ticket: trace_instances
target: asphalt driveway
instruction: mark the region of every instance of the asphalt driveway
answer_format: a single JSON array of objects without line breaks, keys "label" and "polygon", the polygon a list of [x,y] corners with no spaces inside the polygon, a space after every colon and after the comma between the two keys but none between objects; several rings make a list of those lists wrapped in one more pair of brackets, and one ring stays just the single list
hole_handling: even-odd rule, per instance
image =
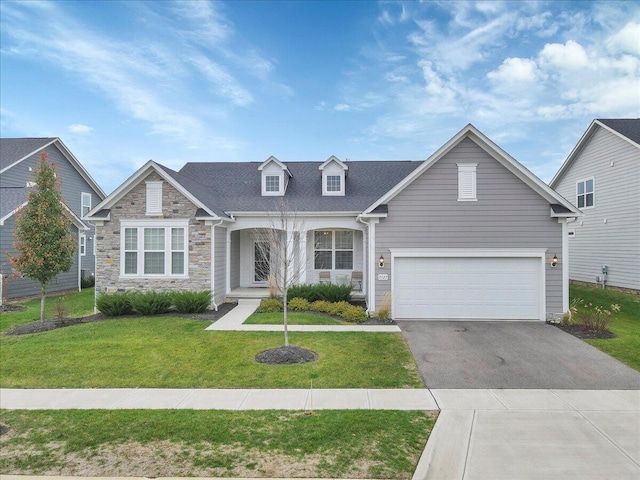
[{"label": "asphalt driveway", "polygon": [[582,341],[551,325],[534,322],[475,322],[453,321],[398,321],[404,337],[412,352],[423,380],[428,388],[449,389],[540,389],[622,390],[640,389],[640,373]]}]

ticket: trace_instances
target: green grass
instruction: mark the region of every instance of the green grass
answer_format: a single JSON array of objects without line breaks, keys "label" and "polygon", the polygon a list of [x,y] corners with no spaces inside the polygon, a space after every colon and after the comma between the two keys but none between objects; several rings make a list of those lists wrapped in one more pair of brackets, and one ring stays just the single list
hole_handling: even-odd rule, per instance
[{"label": "green grass", "polygon": [[[338,319],[329,316],[305,312],[288,312],[288,324],[293,325],[348,325],[347,323]],[[247,324],[272,324],[283,325],[283,312],[275,312],[273,313],[255,313],[248,318],[244,323]]]},{"label": "green grass", "polygon": [[[94,313],[94,288],[88,288],[78,292],[70,293],[59,295],[47,295],[45,306],[45,320],[56,318],[56,304],[58,300],[61,300],[65,308],[65,317],[70,318],[75,318],[89,315]],[[0,331],[6,331],[22,324],[40,320],[40,297],[24,303],[19,304],[27,308],[23,311],[8,313],[3,313],[0,317]]]},{"label": "green grass", "polygon": [[139,317],[77,325],[36,334],[0,337],[0,386],[18,388],[168,387],[175,388],[308,388],[312,379],[315,388],[393,388],[422,387],[413,359],[400,334],[378,333],[348,333],[336,332],[290,333],[290,344],[310,349],[318,353],[319,360],[310,364],[281,366],[273,366],[256,363],[254,359],[257,352],[283,345],[283,334],[279,332],[225,332],[205,331],[206,322],[172,317]]},{"label": "green grass", "polygon": [[601,340],[593,340],[589,339],[585,341],[640,372],[640,296],[607,289],[603,289],[578,285],[570,285],[570,299],[580,298],[587,302],[607,308],[612,304],[618,304],[621,308],[620,312],[613,313],[608,329],[615,334],[617,338]]},{"label": "green grass", "polygon": [[318,477],[410,478],[435,421],[435,413],[395,411],[318,411],[308,416],[299,412],[265,411],[119,410],[68,410],[64,411],[0,411],[0,423],[9,426],[9,433],[3,436],[0,470],[5,474],[60,475],[74,474],[75,462],[82,461],[92,475],[183,476],[242,476],[248,472],[254,472],[252,476],[301,477],[307,476]]}]

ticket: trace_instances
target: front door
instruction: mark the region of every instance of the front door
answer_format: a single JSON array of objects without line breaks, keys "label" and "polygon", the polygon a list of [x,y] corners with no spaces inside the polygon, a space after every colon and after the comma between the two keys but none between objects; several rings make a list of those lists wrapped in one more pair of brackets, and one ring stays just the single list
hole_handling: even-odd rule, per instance
[{"label": "front door", "polygon": [[270,273],[270,246],[269,242],[263,241],[254,241],[254,283],[266,283]]}]

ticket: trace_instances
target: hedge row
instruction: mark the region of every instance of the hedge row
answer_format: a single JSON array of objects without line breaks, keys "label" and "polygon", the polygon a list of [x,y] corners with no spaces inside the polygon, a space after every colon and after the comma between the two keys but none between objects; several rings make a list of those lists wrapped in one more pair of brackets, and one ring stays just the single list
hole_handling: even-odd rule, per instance
[{"label": "hedge row", "polygon": [[343,301],[349,302],[351,299],[351,294],[352,286],[350,285],[329,284],[304,284],[292,286],[288,290],[288,298],[302,298],[312,303],[316,301],[338,302]]},{"label": "hedge row", "polygon": [[210,306],[211,298],[209,291],[152,292],[132,292],[109,294],[104,293],[99,295],[96,300],[97,309],[102,313],[108,316],[120,316],[135,313],[146,315],[154,315],[166,313],[172,308],[179,313],[203,313]]},{"label": "hedge row", "polygon": [[[367,320],[367,315],[365,309],[359,306],[353,305],[346,301],[332,302],[321,300],[310,302],[304,298],[294,297],[288,303],[288,308],[292,311],[308,311],[319,312],[341,317],[344,321],[352,323],[360,323]],[[281,301],[275,298],[270,298],[262,300],[257,311],[261,313],[272,312],[277,312],[283,310],[283,305]]]}]

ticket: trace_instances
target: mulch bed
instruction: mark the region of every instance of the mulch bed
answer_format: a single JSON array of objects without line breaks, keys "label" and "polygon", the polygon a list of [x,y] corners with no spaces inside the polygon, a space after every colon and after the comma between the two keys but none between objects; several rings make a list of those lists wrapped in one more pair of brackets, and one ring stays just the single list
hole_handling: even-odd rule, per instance
[{"label": "mulch bed", "polygon": [[599,332],[600,331],[587,330],[581,325],[576,324],[568,325],[556,324],[552,324],[562,330],[578,338],[583,339],[608,339],[615,338],[616,335],[608,330],[603,331]]},{"label": "mulch bed", "polygon": [[22,311],[26,309],[26,307],[19,305],[5,304],[0,307],[0,311],[3,313],[10,313],[15,312]]},{"label": "mulch bed", "polygon": [[302,364],[312,362],[317,360],[319,356],[315,352],[295,346],[283,346],[259,352],[256,356],[256,361],[260,363],[275,365],[281,365]]},{"label": "mulch bed", "polygon": [[[110,320],[115,320],[125,318],[123,317],[110,317],[99,313],[93,315],[77,318],[67,318],[38,321],[20,325],[4,334],[7,335],[18,335],[39,333],[79,324]],[[225,303],[218,306],[217,312],[212,310],[201,314],[183,314],[172,312],[156,316],[158,317],[177,317],[195,320],[200,320],[212,322],[217,320],[223,316],[236,306],[236,303]],[[128,318],[138,318],[143,316],[132,314],[125,317]]]}]

